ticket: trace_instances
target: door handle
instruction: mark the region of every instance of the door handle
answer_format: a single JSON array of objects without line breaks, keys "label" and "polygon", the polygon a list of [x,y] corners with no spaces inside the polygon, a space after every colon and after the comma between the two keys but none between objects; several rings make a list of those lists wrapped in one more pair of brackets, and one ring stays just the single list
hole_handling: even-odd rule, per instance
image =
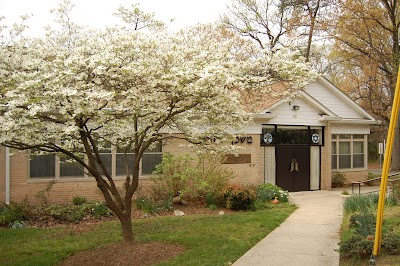
[{"label": "door handle", "polygon": [[290,172],[296,171],[299,172],[299,169],[298,164],[296,159],[292,159],[290,165]]}]

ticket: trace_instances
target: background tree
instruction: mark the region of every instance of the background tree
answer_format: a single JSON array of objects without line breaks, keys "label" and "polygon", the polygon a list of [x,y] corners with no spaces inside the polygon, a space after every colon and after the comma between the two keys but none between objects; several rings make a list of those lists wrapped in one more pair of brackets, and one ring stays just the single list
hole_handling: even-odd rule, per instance
[{"label": "background tree", "polygon": [[[320,35],[320,39],[325,38],[323,29],[326,27],[325,22],[325,17],[330,15],[329,14],[333,5],[333,0],[292,0],[291,4],[294,8],[293,16],[291,18],[290,23],[293,24],[292,28],[296,29],[296,35],[292,37],[299,42],[296,43],[304,50],[305,50],[304,55],[306,62],[310,61],[312,45],[316,35]],[[302,43],[304,38],[306,44]]]},{"label": "background tree", "polygon": [[316,32],[321,32],[324,27],[324,22],[323,18],[328,12],[333,0],[233,0],[227,11],[221,18],[223,24],[230,29],[244,36],[249,37],[257,42],[262,48],[266,48],[270,51],[291,45],[296,49],[302,50],[307,63],[310,59],[312,44]]},{"label": "background tree", "polygon": [[223,24],[230,29],[244,36],[249,37],[257,42],[261,48],[264,48],[270,51],[285,45],[287,40],[284,40],[285,36],[292,31],[291,17],[294,11],[292,1],[288,0],[232,0],[232,4],[227,7],[227,11],[221,18]]},{"label": "background tree", "polygon": [[[381,0],[377,1],[363,0],[337,0],[337,15],[331,23],[330,33],[335,39],[334,52],[331,56],[342,63],[337,66],[337,72],[341,72],[336,78],[335,82],[339,87],[344,88],[364,107],[378,118],[388,123],[390,115],[390,109],[393,99],[399,62],[399,29],[400,21],[399,0]],[[397,128],[395,136],[395,148],[393,152],[392,169],[400,169],[400,145],[399,132]]]},{"label": "background tree", "polygon": [[[0,86],[3,92],[0,98],[0,144],[20,150],[33,150],[37,153],[51,153],[65,156],[81,165],[87,174],[94,178],[105,199],[106,204],[121,221],[123,241],[131,242],[133,238],[131,214],[132,197],[139,184],[140,161],[145,151],[170,138],[179,138],[199,146],[211,146],[204,140],[211,135],[219,144],[230,143],[231,131],[240,129],[252,117],[243,110],[238,91],[255,89],[264,93],[269,93],[267,85],[278,80],[295,89],[301,89],[315,78],[315,74],[303,63],[288,56],[271,57],[261,49],[249,48],[254,53],[248,54],[237,46],[236,38],[216,34],[217,29],[199,31],[195,29],[172,34],[160,31],[155,34],[133,31],[126,28],[114,28],[103,30],[87,30],[72,23],[67,15],[71,9],[67,1],[56,13],[61,27],[49,30],[43,39],[21,38],[6,46],[1,45],[0,62]],[[123,151],[126,176],[122,190],[118,188],[99,151],[110,146]],[[135,154],[134,158],[128,156],[127,152]]]}]

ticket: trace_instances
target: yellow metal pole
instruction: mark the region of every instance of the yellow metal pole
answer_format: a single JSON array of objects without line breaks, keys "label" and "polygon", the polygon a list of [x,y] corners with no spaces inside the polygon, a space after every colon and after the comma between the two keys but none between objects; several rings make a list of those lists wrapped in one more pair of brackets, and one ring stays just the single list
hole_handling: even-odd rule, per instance
[{"label": "yellow metal pole", "polygon": [[384,162],[382,170],[380,189],[379,197],[377,214],[376,223],[376,227],[374,243],[373,256],[378,256],[380,251],[382,234],[382,228],[384,208],[386,196],[388,175],[389,171],[391,158],[393,147],[395,132],[398,116],[399,107],[400,99],[400,66],[399,68],[396,85],[392,108],[390,122],[388,131],[387,144],[384,157]]}]

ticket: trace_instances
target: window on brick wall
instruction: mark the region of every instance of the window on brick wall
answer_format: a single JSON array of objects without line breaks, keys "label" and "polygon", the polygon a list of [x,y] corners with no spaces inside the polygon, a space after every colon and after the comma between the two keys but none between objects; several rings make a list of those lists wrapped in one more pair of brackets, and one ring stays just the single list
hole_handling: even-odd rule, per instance
[{"label": "window on brick wall", "polygon": [[[31,150],[29,173],[30,178],[84,178],[88,176],[84,174],[84,168],[77,162],[55,155],[41,155]],[[109,147],[105,147],[100,150],[100,155],[104,163],[107,170],[113,177],[118,176],[126,176],[125,168],[125,164],[123,152],[119,149],[115,149],[110,146]],[[162,162],[162,145],[158,144],[156,147],[150,150],[146,150],[142,158],[140,167],[142,176],[152,174],[155,169],[155,166]],[[135,155],[132,151],[128,151],[127,155],[128,163],[129,173],[132,174]],[[97,165],[100,172],[101,170],[99,165]]]},{"label": "window on brick wall", "polygon": [[39,153],[35,151],[31,151],[30,158],[30,177],[33,178],[54,178],[55,176],[55,166],[56,156],[51,154],[49,155],[42,155]]},{"label": "window on brick wall", "polygon": [[356,169],[365,168],[366,164],[366,158],[365,154],[366,146],[366,135],[356,134],[352,135],[348,134],[333,134],[332,137],[332,170],[347,169]]}]

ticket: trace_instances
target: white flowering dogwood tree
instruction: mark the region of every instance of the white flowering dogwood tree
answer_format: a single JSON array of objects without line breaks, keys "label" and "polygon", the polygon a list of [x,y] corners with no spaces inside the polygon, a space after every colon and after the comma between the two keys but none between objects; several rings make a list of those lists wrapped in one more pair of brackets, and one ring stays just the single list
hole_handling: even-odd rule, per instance
[{"label": "white flowering dogwood tree", "polygon": [[[131,213],[132,197],[138,187],[140,161],[146,150],[169,138],[184,139],[195,145],[207,146],[206,137],[211,136],[222,143],[228,139],[233,130],[239,130],[251,117],[242,107],[239,90],[258,90],[268,94],[265,85],[280,80],[299,90],[314,79],[315,75],[301,59],[297,60],[287,54],[273,57],[226,31],[210,26],[206,26],[175,33],[169,33],[159,28],[157,34],[146,31],[135,31],[128,28],[111,28],[103,30],[91,30],[78,27],[60,14],[61,28],[48,30],[46,37],[38,39],[21,37],[6,41],[3,35],[0,58],[0,144],[20,150],[34,150],[38,152],[59,154],[79,163],[88,175],[95,179],[107,205],[121,221],[123,240],[129,242],[133,240]],[[113,145],[124,152],[126,176],[123,188],[119,190],[99,151],[109,145]],[[127,152],[135,154],[132,167],[128,166]]]}]

